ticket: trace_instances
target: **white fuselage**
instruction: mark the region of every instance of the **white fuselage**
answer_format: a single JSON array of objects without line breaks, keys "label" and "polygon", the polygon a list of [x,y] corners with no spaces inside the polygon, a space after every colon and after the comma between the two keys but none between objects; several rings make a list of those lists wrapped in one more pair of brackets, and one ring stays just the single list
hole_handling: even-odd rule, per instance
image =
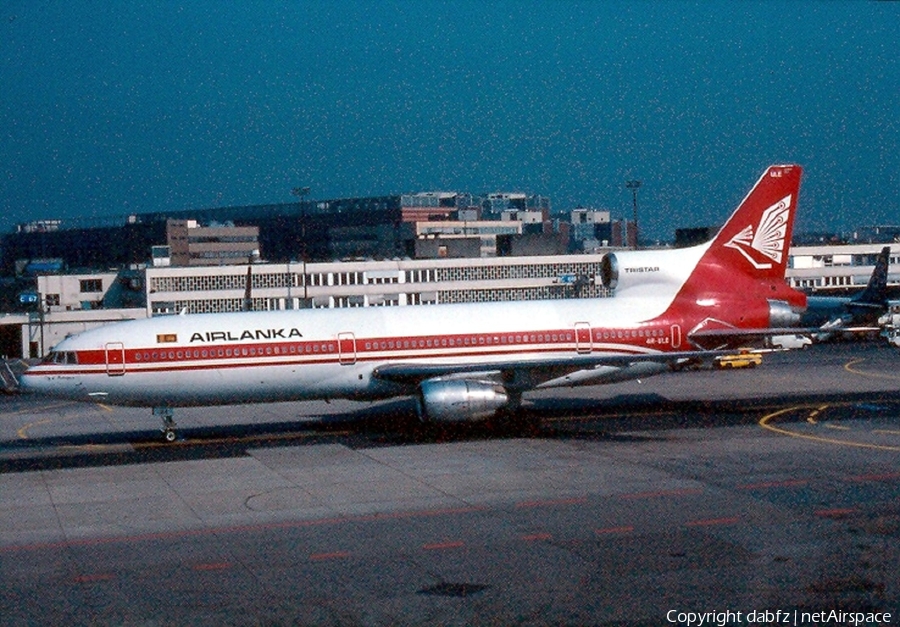
[{"label": "white fuselage", "polygon": [[639,254],[637,274],[625,274],[622,289],[634,290],[628,298],[612,298],[351,309],[307,310],[166,316],[106,326],[66,339],[53,349],[59,363],[45,363],[22,378],[26,387],[66,398],[142,406],[180,406],[326,398],[370,399],[410,393],[415,389],[373,377],[376,367],[394,363],[484,363],[489,370],[492,362],[513,359],[521,363],[596,352],[634,354],[680,349],[683,330],[655,320],[671,303],[693,261],[702,251],[685,249],[686,262],[661,264],[659,259],[682,251]]}]

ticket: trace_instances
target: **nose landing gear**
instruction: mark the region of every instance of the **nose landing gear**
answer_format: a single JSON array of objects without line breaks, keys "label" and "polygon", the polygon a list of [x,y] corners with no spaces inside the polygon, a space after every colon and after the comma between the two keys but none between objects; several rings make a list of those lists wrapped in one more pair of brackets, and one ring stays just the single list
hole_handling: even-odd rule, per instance
[{"label": "nose landing gear", "polygon": [[177,439],[176,426],[177,426],[174,420],[174,409],[170,407],[153,407],[153,415],[161,418],[162,422],[161,430],[165,441],[169,443],[173,442]]}]

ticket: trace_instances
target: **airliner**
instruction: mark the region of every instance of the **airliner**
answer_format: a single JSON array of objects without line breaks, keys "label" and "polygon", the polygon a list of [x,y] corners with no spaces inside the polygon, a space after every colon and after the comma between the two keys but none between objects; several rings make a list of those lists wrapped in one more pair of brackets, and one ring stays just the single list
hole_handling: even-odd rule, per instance
[{"label": "airliner", "polygon": [[796,329],[790,334],[769,337],[769,345],[786,349],[805,348],[814,342],[824,342],[834,337],[835,333],[856,335],[881,331],[877,324],[879,318],[888,308],[887,278],[889,268],[890,246],[884,246],[876,259],[875,266],[865,289],[851,297],[819,296],[807,296],[807,309],[801,316],[799,324],[802,329]]},{"label": "airliner", "polygon": [[802,171],[799,165],[770,165],[712,241],[684,249],[615,252],[605,255],[598,280],[615,292],[606,298],[369,308],[170,315],[107,325],[62,340],[43,361],[22,374],[22,388],[60,398],[152,408],[167,441],[176,440],[174,413],[176,407],[337,398],[372,400],[401,396],[414,396],[419,417],[426,422],[480,421],[517,407],[528,390],[625,381],[664,372],[674,365],[747,342],[747,338],[776,334],[797,323],[806,306],[806,295],[786,285],[784,278]]},{"label": "airliner", "polygon": [[875,266],[865,289],[851,297],[819,296],[808,296],[808,310],[803,314],[800,324],[804,326],[819,326],[822,330],[839,331],[846,327],[877,324],[877,318],[886,311],[888,298],[887,283],[890,255],[890,246],[884,246],[876,259]]}]

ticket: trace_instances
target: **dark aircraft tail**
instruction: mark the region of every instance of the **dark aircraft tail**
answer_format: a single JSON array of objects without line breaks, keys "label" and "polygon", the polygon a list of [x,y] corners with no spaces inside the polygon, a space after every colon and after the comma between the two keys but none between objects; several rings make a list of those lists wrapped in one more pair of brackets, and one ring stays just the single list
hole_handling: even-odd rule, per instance
[{"label": "dark aircraft tail", "polygon": [[873,272],[864,291],[852,299],[849,306],[851,309],[855,306],[868,308],[875,307],[881,308],[886,306],[887,294],[887,281],[890,251],[890,246],[885,246],[877,258]]}]

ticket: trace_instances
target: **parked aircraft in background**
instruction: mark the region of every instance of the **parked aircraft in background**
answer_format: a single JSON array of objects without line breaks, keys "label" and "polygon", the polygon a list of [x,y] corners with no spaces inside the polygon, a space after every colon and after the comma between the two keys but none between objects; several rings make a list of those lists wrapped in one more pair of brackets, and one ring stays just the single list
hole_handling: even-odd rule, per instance
[{"label": "parked aircraft in background", "polygon": [[884,247],[877,257],[875,266],[865,289],[853,297],[807,296],[807,309],[801,316],[799,326],[804,328],[788,334],[772,336],[768,339],[768,344],[774,348],[791,349],[806,348],[816,341],[826,341],[834,336],[836,332],[844,334],[856,334],[877,332],[880,328],[876,326],[879,317],[887,308],[887,281],[890,253],[890,247]]},{"label": "parked aircraft in background", "polygon": [[443,305],[162,316],[116,324],[84,332],[60,342],[42,363],[29,369],[22,377],[23,388],[63,398],[150,407],[162,420],[167,441],[175,439],[174,407],[291,400],[342,398],[369,400],[405,395],[415,396],[421,420],[455,422],[485,419],[499,410],[515,408],[527,390],[622,381],[660,373],[682,360],[713,355],[712,350],[745,345],[747,338],[780,332],[799,321],[807,296],[785,285],[784,278],[802,171],[798,165],[770,166],[712,241],[688,249],[610,253],[603,259],[600,281],[617,292],[610,298]]},{"label": "parked aircraft in background", "polygon": [[874,325],[879,317],[885,312],[887,304],[887,279],[889,267],[890,247],[885,246],[877,257],[875,266],[865,289],[853,297],[807,296],[808,307],[801,318],[801,326],[818,326],[825,330],[838,330],[842,328],[869,325]]}]

